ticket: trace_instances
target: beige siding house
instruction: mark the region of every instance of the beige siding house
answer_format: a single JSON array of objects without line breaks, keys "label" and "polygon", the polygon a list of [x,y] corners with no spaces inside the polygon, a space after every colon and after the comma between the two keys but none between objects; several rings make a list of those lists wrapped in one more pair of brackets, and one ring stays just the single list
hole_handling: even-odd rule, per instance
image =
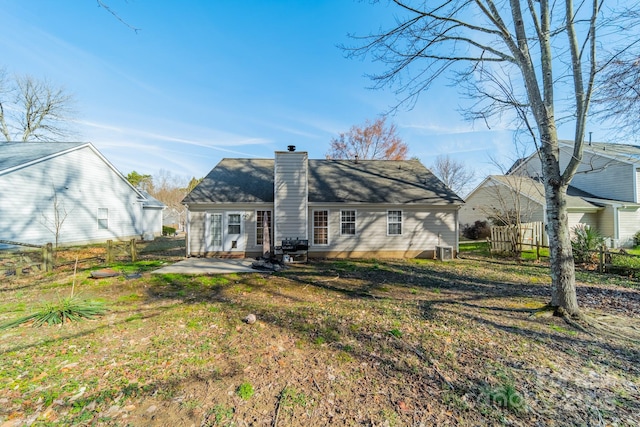
[{"label": "beige siding house", "polygon": [[396,258],[433,257],[437,246],[448,246],[458,251],[458,210],[464,202],[418,161],[387,161],[371,160],[357,161],[308,159],[307,152],[291,150],[275,152],[275,159],[223,159],[183,201],[188,206],[188,253],[192,256],[226,256],[249,257],[261,255],[266,229],[274,246],[285,240],[309,240],[309,257],[391,257]]},{"label": "beige siding house", "polygon": [[[584,146],[582,162],[568,190],[568,222],[570,227],[580,224],[585,224],[595,227],[603,236],[607,237],[612,247],[624,247],[633,246],[633,235],[640,230],[640,147],[632,145],[607,143],[589,143]],[[544,199],[544,187],[539,183],[541,175],[541,166],[539,156],[535,153],[527,158],[521,160],[510,170],[508,175],[488,177],[474,190],[470,193],[460,213],[461,224],[471,223],[478,219],[488,219],[487,213],[492,209],[501,207],[500,198],[495,196],[495,186],[506,189],[507,194],[515,195],[519,198],[529,200],[538,207],[537,214],[531,217],[531,221],[544,221],[546,203]],[[560,161],[562,168],[567,165],[573,149],[573,144],[569,141],[561,141],[560,146]]]},{"label": "beige siding house", "polygon": [[59,244],[74,244],[161,235],[162,230],[162,212],[164,205],[147,194],[135,189],[117,169],[90,143],[34,142],[6,142],[0,144],[0,240],[39,245],[56,241],[56,229]]}]

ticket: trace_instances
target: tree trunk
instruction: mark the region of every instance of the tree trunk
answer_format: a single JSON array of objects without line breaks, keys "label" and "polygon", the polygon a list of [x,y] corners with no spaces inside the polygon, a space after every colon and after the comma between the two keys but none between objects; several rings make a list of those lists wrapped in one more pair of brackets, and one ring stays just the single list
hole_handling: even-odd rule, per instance
[{"label": "tree trunk", "polygon": [[576,296],[575,273],[566,206],[566,185],[560,186],[546,180],[545,187],[547,206],[547,228],[550,249],[551,277],[552,281],[551,288],[551,305],[556,308],[556,312],[563,312],[571,316],[576,316],[580,314]]}]

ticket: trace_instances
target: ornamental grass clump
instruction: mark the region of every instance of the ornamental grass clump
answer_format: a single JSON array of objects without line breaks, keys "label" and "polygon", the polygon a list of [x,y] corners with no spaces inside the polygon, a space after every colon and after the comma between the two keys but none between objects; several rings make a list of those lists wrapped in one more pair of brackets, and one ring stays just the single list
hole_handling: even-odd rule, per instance
[{"label": "ornamental grass clump", "polygon": [[55,302],[44,302],[36,312],[29,315],[4,324],[0,325],[0,330],[8,329],[32,321],[34,327],[46,325],[54,325],[63,324],[66,322],[78,321],[84,319],[90,319],[104,314],[107,310],[103,302],[81,299],[78,295],[62,298]]}]

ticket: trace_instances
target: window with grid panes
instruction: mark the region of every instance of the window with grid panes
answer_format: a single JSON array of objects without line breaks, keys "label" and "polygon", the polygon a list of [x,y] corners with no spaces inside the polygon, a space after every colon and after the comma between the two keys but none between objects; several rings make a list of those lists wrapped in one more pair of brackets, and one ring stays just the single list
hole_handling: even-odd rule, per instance
[{"label": "window with grid panes", "polygon": [[271,234],[272,229],[271,222],[271,211],[257,211],[256,230],[256,244],[261,246],[264,242],[264,237],[265,225]]},{"label": "window with grid panes", "polygon": [[108,208],[98,208],[97,213],[97,221],[98,229],[107,229],[109,228],[108,221]]},{"label": "window with grid panes", "polygon": [[341,213],[341,235],[356,235],[356,210],[342,210]]},{"label": "window with grid panes", "polygon": [[328,245],[328,211],[314,211],[313,216],[313,243],[316,245]]},{"label": "window with grid panes", "polygon": [[388,211],[388,216],[387,220],[388,224],[388,235],[402,235],[402,211]]},{"label": "window with grid panes", "polygon": [[228,234],[231,235],[237,235],[241,233],[241,215],[239,214],[229,214],[228,217]]}]

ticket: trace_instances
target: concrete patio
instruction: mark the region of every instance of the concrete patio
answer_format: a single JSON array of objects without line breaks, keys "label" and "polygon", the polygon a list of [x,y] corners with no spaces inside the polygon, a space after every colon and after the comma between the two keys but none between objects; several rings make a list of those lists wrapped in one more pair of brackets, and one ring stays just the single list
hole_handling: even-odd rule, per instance
[{"label": "concrete patio", "polygon": [[254,259],[233,259],[211,258],[197,258],[187,258],[174,264],[153,271],[154,274],[189,274],[193,275],[206,274],[219,274],[242,273],[258,272],[259,271],[250,267]]}]

